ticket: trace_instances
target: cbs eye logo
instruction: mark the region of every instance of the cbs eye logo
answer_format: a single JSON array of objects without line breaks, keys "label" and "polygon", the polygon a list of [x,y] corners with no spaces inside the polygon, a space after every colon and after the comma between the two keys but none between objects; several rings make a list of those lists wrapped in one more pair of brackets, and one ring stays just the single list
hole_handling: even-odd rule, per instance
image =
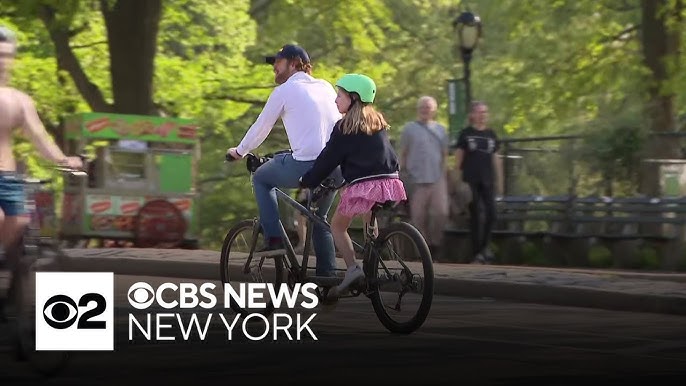
[{"label": "cbs eye logo", "polygon": [[128,291],[127,297],[130,305],[135,308],[141,310],[146,309],[151,306],[155,299],[155,292],[151,285],[143,282],[138,282],[131,286]]},{"label": "cbs eye logo", "polygon": [[[80,297],[77,304],[72,298],[65,295],[54,295],[45,302],[43,309],[43,316],[45,321],[50,327],[60,330],[69,329],[78,319],[77,329],[106,329],[106,321],[97,321],[89,320],[104,313],[107,305],[106,299],[100,294],[96,293],[87,293]],[[91,302],[95,302],[95,307],[91,308],[79,315],[79,309],[88,307]]]},{"label": "cbs eye logo", "polygon": [[37,351],[114,351],[114,331],[115,327],[114,308],[114,272],[36,272],[35,295],[35,338]]}]

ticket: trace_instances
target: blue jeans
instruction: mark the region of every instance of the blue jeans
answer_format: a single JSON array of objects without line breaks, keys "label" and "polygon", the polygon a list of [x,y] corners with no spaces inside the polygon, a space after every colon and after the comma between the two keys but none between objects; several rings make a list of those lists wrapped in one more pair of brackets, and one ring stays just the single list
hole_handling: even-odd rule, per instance
[{"label": "blue jeans", "polygon": [[22,181],[17,178],[16,173],[0,171],[0,208],[5,216],[18,216],[26,213],[25,208],[25,200],[24,185]]},{"label": "blue jeans", "polygon": [[[279,215],[277,197],[275,188],[295,188],[299,186],[298,180],[303,175],[313,166],[314,161],[296,161],[291,154],[276,154],[274,158],[259,167],[253,177],[253,183],[256,200],[259,210],[260,222],[266,237],[283,237]],[[332,235],[330,231],[315,223],[312,236],[316,257],[316,276],[335,276],[335,249]],[[328,212],[335,196],[335,192],[325,196],[320,199],[317,213],[322,219],[327,220]],[[342,179],[339,167],[331,175],[339,184]]]}]

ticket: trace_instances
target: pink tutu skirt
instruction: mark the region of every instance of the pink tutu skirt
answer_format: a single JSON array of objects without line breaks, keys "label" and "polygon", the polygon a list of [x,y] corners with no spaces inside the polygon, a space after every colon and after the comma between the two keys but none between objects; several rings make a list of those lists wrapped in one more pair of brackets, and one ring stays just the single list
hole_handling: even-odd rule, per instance
[{"label": "pink tutu skirt", "polygon": [[337,211],[344,216],[349,217],[370,212],[375,203],[383,203],[387,201],[392,201],[399,202],[407,199],[403,183],[400,179],[394,178],[379,179],[364,181],[351,185],[343,189]]}]

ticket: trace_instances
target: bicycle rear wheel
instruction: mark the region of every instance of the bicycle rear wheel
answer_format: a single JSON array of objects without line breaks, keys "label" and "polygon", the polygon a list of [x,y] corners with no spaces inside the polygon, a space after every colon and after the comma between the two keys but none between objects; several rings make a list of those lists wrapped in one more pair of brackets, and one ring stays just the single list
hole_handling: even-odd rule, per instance
[{"label": "bicycle rear wheel", "polygon": [[[273,283],[277,292],[283,280],[283,257],[253,257],[252,252],[263,245],[263,233],[257,220],[244,220],[230,229],[225,238],[222,246],[220,266],[222,283],[226,286],[230,286],[240,295],[240,283]],[[261,292],[267,308],[248,308],[247,303],[240,304],[232,298],[229,303],[231,308],[238,314],[259,313],[267,316],[275,310],[270,298],[269,290],[266,288],[257,292]],[[243,296],[243,300],[247,301],[247,296]]]},{"label": "bicycle rear wheel", "polygon": [[36,272],[58,271],[64,255],[56,248],[40,248],[36,255],[23,255],[13,273],[13,283],[10,296],[11,300],[10,316],[14,321],[15,330],[14,343],[15,354],[18,360],[26,360],[35,371],[47,376],[55,375],[65,368],[69,359],[69,353],[62,351],[36,351],[36,317],[42,317],[36,313],[35,295],[36,281]]},{"label": "bicycle rear wheel", "polygon": [[370,297],[376,314],[382,324],[391,332],[409,334],[418,329],[424,322],[429,313],[433,298],[434,278],[432,261],[428,246],[418,230],[410,224],[402,222],[396,222],[381,231],[376,241],[366,274],[370,275],[372,290]]}]

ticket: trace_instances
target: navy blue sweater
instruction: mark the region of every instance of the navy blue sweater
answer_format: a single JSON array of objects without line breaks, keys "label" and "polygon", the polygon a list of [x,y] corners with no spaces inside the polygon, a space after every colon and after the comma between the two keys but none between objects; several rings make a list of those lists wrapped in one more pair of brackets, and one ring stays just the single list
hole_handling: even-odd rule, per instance
[{"label": "navy blue sweater", "polygon": [[357,179],[382,174],[396,173],[399,169],[397,156],[391,144],[386,130],[381,130],[371,135],[360,133],[344,135],[339,128],[341,121],[338,121],[334,127],[330,138],[325,147],[317,158],[313,166],[302,178],[302,185],[308,188],[315,188],[340,165],[342,174],[346,182],[349,183]]}]

